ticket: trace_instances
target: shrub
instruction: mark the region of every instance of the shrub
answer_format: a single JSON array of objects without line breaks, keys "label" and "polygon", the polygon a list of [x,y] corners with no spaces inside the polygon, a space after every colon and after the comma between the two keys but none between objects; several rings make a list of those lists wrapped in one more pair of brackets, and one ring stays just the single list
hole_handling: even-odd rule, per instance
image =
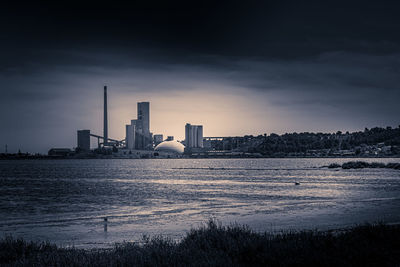
[{"label": "shrub", "polygon": [[0,266],[7,266],[153,266],[397,266],[400,261],[400,225],[369,225],[359,226],[346,230],[321,232],[317,231],[283,232],[278,234],[256,233],[247,227],[237,225],[223,226],[211,220],[206,226],[190,230],[181,241],[175,242],[160,236],[143,239],[144,244],[130,243],[116,244],[112,249],[101,249],[87,250],[71,248],[60,248],[47,243],[41,243],[27,242],[21,239],[15,240],[9,237],[0,240]]},{"label": "shrub", "polygon": [[328,168],[340,168],[341,166],[342,165],[335,163],[333,163],[329,165]]}]

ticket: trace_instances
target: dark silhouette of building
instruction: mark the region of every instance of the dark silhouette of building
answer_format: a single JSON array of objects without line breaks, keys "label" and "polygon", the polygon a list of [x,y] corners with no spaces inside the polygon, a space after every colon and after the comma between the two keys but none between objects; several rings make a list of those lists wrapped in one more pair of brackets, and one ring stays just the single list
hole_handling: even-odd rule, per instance
[{"label": "dark silhouette of building", "polygon": [[77,147],[79,151],[85,152],[89,152],[90,150],[90,130],[78,130],[77,133]]},{"label": "dark silhouette of building", "polygon": [[131,122],[131,124],[130,125],[126,125],[126,133],[125,144],[127,149],[134,149],[135,147],[135,139],[136,125]]},{"label": "dark silhouette of building", "polygon": [[150,103],[148,102],[137,102],[137,110],[138,118],[135,120],[131,120],[131,125],[126,125],[126,148],[131,149],[143,150],[152,149],[153,145],[153,138],[149,128],[150,124],[150,109],[149,111]]},{"label": "dark silhouette of building", "polygon": [[149,106],[150,106],[149,102],[138,102],[137,105],[137,112],[138,120],[141,121],[142,127],[142,131],[144,135],[149,135],[150,131],[150,111]]}]

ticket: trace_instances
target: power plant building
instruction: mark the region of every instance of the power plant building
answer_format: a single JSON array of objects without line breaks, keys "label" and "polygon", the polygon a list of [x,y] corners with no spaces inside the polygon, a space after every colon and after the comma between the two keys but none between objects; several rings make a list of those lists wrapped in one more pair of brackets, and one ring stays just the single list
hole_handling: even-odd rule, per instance
[{"label": "power plant building", "polygon": [[137,102],[137,109],[138,119],[132,120],[130,125],[126,125],[126,138],[125,140],[127,149],[131,149],[142,150],[152,149],[152,134],[149,129],[150,123],[150,109],[149,111],[150,103],[148,102]]},{"label": "power plant building", "polygon": [[156,146],[154,150],[156,151],[167,152],[171,153],[180,154],[184,153],[185,146],[180,143],[176,141],[165,141]]},{"label": "power plant building", "polygon": [[144,135],[149,135],[150,133],[150,108],[149,110],[150,103],[148,102],[138,102],[137,105],[137,111],[138,121],[141,121],[142,125],[142,131]]},{"label": "power plant building", "polygon": [[135,133],[137,133],[142,134],[143,132],[143,125],[142,121],[138,120],[131,120],[131,125],[135,127]]},{"label": "power plant building", "polygon": [[203,148],[203,126],[201,125],[192,125],[188,123],[187,123],[185,127],[185,142],[186,148]]},{"label": "power plant building", "polygon": [[77,147],[80,149],[78,150],[89,152],[90,150],[90,130],[78,130],[77,133]]},{"label": "power plant building", "polygon": [[163,134],[155,134],[154,137],[153,136],[155,146],[156,146],[162,142],[163,142]]},{"label": "power plant building", "polygon": [[129,149],[134,149],[135,147],[135,134],[136,126],[131,124],[132,125],[126,125],[126,137],[125,141],[126,143],[126,148]]}]

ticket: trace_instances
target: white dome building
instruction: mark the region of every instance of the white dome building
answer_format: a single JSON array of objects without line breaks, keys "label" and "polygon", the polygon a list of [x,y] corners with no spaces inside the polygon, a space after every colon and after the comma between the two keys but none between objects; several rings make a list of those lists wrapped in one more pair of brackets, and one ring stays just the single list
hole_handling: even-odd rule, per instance
[{"label": "white dome building", "polygon": [[183,154],[185,146],[182,144],[176,141],[164,141],[155,147],[155,151],[175,153],[179,154]]}]

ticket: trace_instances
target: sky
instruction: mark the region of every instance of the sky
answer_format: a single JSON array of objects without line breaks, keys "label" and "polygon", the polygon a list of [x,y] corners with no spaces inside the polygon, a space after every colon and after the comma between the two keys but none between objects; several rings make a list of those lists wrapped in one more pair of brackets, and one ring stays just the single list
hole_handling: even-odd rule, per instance
[{"label": "sky", "polygon": [[32,3],[2,4],[0,11],[0,130],[0,153],[8,145],[8,152],[36,152],[45,153],[52,147],[76,147],[76,130],[89,128],[93,134],[102,134],[103,85],[108,85],[109,138],[124,139],[125,125],[137,116],[137,102],[150,101],[150,130],[155,134],[173,135],[178,140],[184,140],[184,127],[186,123],[203,125],[205,136],[235,136],[293,132],[316,132],[357,131],[373,127],[397,127],[400,123],[400,74],[400,3],[393,1],[284,1],[139,1],[128,4],[111,1],[104,3],[58,2],[43,4]]}]

